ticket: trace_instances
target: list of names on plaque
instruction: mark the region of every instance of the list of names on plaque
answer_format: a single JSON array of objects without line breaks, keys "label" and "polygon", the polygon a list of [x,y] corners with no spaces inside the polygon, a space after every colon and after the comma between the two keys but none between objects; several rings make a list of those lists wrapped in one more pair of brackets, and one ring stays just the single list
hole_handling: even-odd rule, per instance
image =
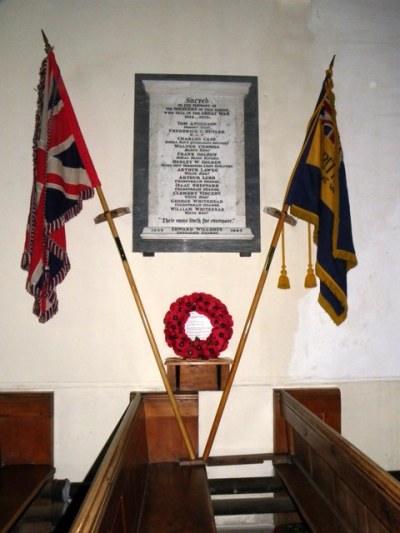
[{"label": "list of names on plaque", "polygon": [[230,177],[226,174],[233,168],[232,159],[232,146],[226,134],[227,130],[227,123],[231,114],[229,108],[218,108],[216,104],[211,104],[208,98],[186,98],[185,103],[179,103],[173,107],[166,107],[164,113],[176,117],[176,127],[170,127],[164,143],[173,145],[173,150],[167,152],[162,159],[161,165],[162,169],[170,168],[174,169],[173,188],[171,202],[171,210],[179,216],[184,215],[195,215],[208,216],[227,211],[225,191],[221,189],[228,184]]}]

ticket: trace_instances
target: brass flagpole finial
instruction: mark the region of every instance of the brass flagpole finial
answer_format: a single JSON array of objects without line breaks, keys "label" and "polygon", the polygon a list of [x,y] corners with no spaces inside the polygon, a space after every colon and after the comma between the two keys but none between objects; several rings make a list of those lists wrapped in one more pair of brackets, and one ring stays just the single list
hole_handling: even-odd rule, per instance
[{"label": "brass flagpole finial", "polygon": [[41,31],[42,35],[45,45],[45,52],[48,53],[54,48],[50,45],[50,44],[46,35],[42,29]]},{"label": "brass flagpole finial", "polygon": [[325,72],[326,72],[326,77],[328,78],[332,78],[333,73],[333,69],[335,58],[336,56],[334,55],[332,59],[328,68]]}]

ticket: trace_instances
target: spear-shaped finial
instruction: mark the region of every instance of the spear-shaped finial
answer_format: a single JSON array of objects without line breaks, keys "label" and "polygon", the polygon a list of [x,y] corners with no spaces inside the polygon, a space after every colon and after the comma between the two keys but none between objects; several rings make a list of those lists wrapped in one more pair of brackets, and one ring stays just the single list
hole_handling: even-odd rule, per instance
[{"label": "spear-shaped finial", "polygon": [[50,44],[46,35],[42,29],[41,31],[45,45],[45,52],[48,53],[54,48],[50,45]]},{"label": "spear-shaped finial", "polygon": [[335,54],[332,59],[328,68],[325,72],[326,72],[326,80],[331,79],[333,74],[333,67],[335,59]]}]

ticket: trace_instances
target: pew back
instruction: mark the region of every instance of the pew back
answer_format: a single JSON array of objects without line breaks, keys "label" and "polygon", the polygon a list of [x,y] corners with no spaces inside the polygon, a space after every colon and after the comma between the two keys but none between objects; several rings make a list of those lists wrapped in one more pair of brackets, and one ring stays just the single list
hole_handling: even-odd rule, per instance
[{"label": "pew back", "polygon": [[[141,395],[143,404],[146,424],[145,423],[149,462],[154,463],[174,461],[178,460],[187,456],[187,451],[178,426],[175,417],[170,401],[166,393],[145,393]],[[175,393],[176,399],[181,416],[196,454],[198,453],[198,397],[197,393]]]},{"label": "pew back", "polygon": [[54,401],[52,392],[0,392],[0,461],[2,465],[25,464],[44,464],[53,465],[53,410]]},{"label": "pew back", "polygon": [[[275,465],[275,470],[281,478],[303,517],[312,531],[336,532],[343,531],[373,531],[377,533],[391,531],[400,531],[400,483],[298,401],[289,390],[279,390],[280,413],[285,420],[287,431],[287,449],[290,459],[286,464]],[[281,453],[286,451],[280,448]]]},{"label": "pew back", "polygon": [[0,531],[9,531],[18,521],[46,483],[52,480],[54,475],[53,458],[53,393],[39,392],[1,392],[0,397]]}]

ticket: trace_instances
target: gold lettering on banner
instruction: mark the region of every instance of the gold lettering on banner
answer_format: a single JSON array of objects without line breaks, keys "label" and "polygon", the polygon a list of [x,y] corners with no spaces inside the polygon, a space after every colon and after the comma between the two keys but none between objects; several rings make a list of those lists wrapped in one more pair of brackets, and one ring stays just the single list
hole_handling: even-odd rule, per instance
[{"label": "gold lettering on banner", "polygon": [[313,165],[319,169],[322,175],[321,178],[321,200],[333,211],[334,209],[334,200],[337,172],[338,172],[337,163],[335,160],[335,149],[334,145],[322,131],[322,125],[319,121],[316,126],[316,129],[307,159],[307,164]]}]

